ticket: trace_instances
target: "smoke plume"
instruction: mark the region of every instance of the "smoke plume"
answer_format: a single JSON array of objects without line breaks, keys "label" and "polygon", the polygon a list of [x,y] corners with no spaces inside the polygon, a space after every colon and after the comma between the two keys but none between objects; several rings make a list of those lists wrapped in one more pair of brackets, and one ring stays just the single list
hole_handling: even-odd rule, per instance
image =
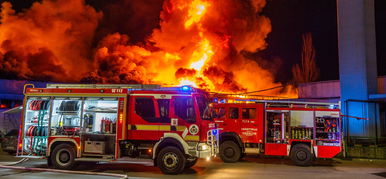
[{"label": "smoke plume", "polygon": [[266,4],[266,0],[223,0],[219,1],[199,0],[157,0],[153,4],[146,0],[122,0],[112,3],[105,1],[97,3],[92,6],[88,5],[82,0],[77,1],[57,0],[43,0],[33,4],[30,8],[16,14],[9,2],[2,3],[0,31],[0,74],[4,76],[25,79],[48,80],[70,82],[103,83],[137,83],[148,84],[155,83],[165,85],[191,85],[213,91],[226,92],[240,92],[251,91],[269,88],[279,85],[275,83],[271,72],[261,66],[257,58],[245,55],[249,53],[254,53],[264,50],[267,46],[266,39],[271,30],[270,20],[260,13]]},{"label": "smoke plume", "polygon": [[88,72],[92,63],[89,59],[93,34],[97,26],[102,14],[97,12],[90,6],[85,5],[83,1],[69,1],[65,0],[49,1],[45,0],[40,3],[35,3],[28,9],[16,14],[9,2],[5,2],[1,4],[0,36],[0,75],[9,78],[42,80],[65,81],[71,81],[75,82],[81,79],[84,74]]}]

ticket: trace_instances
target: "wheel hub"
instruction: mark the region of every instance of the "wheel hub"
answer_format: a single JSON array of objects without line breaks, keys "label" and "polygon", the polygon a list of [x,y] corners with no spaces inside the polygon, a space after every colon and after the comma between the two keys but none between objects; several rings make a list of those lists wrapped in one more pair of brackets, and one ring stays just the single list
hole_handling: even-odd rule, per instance
[{"label": "wheel hub", "polygon": [[58,163],[62,165],[63,165],[67,164],[70,160],[70,153],[68,151],[64,150],[60,151],[59,151],[56,158]]},{"label": "wheel hub", "polygon": [[302,151],[298,151],[296,154],[297,159],[301,161],[303,161],[307,159],[307,155],[306,152]]},{"label": "wheel hub", "polygon": [[163,158],[164,165],[169,168],[175,168],[177,166],[178,160],[177,155],[173,153],[169,153],[171,152],[167,153],[166,153]]},{"label": "wheel hub", "polygon": [[234,156],[235,152],[232,148],[226,148],[224,152],[224,153],[226,157],[230,157]]}]

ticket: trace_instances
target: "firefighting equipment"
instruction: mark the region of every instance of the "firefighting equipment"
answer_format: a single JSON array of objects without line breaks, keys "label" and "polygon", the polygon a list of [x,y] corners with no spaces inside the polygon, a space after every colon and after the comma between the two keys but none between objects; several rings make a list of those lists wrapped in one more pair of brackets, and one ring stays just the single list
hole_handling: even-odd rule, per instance
[{"label": "firefighting equipment", "polygon": [[107,117],[103,117],[105,118],[102,118],[101,123],[101,132],[104,133],[115,133],[116,122],[112,122],[117,120],[115,119],[113,120]]},{"label": "firefighting equipment", "polygon": [[49,106],[49,101],[47,100],[34,100],[30,102],[29,105],[28,109],[31,110],[47,110]]},{"label": "firefighting equipment", "polygon": [[79,108],[79,104],[77,103],[80,101],[62,101],[61,105],[59,107],[59,111],[64,112],[64,111],[67,112],[78,112]]},{"label": "firefighting equipment", "polygon": [[94,116],[91,114],[85,114],[84,118],[85,122],[85,125],[84,125],[87,129],[91,130],[93,126],[94,120]]}]

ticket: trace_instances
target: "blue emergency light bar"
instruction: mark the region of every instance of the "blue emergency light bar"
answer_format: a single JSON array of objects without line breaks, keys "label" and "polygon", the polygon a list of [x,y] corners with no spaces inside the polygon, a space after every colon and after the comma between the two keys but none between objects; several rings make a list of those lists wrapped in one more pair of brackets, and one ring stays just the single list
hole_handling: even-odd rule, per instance
[{"label": "blue emergency light bar", "polygon": [[183,86],[182,85],[181,90],[185,92],[189,92],[192,91],[192,87],[188,86]]}]

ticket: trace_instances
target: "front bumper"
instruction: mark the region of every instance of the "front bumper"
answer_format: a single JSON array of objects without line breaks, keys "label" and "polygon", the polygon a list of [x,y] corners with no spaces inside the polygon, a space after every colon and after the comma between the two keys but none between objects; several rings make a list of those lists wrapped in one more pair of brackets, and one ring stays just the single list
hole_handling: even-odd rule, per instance
[{"label": "front bumper", "polygon": [[206,158],[213,157],[215,154],[212,153],[212,148],[210,147],[209,146],[207,150],[197,151],[197,157],[200,158]]},{"label": "front bumper", "polygon": [[189,152],[192,156],[199,158],[208,158],[216,156],[217,153],[219,153],[219,143],[218,130],[209,130],[207,134],[207,142],[196,143],[191,149]]}]

